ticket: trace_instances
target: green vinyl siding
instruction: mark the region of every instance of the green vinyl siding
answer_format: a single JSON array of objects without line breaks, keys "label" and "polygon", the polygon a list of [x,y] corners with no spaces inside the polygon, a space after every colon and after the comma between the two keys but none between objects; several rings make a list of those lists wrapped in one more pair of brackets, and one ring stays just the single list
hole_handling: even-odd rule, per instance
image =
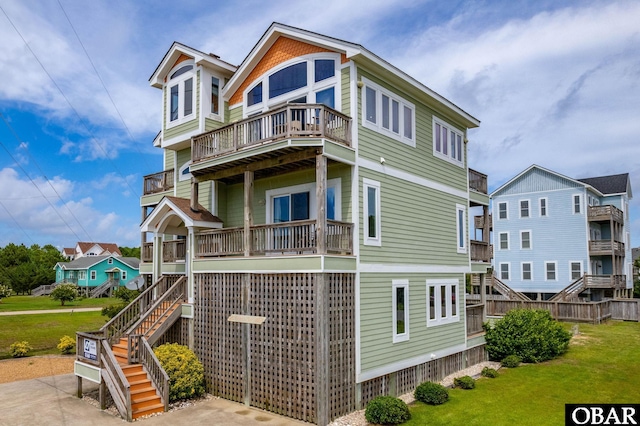
[{"label": "green vinyl siding", "polygon": [[176,152],[177,163],[176,164],[176,170],[175,170],[177,182],[176,183],[176,195],[177,197],[190,199],[191,193],[191,183],[190,179],[180,180],[180,168],[184,165],[191,160],[191,152],[190,148],[182,150]]},{"label": "green vinyl siding", "polygon": [[[385,165],[436,182],[445,184],[459,190],[467,191],[467,171],[465,167],[458,166],[433,155],[432,119],[434,114],[440,118],[433,110],[422,104],[408,94],[398,90],[367,73],[360,70],[359,79],[366,78],[414,104],[415,110],[416,146],[412,147],[366,127],[362,126],[362,94],[364,89],[358,91],[359,114],[353,117],[354,123],[358,123],[358,153],[360,157],[378,162],[382,155],[385,159]],[[464,127],[455,126],[456,123],[449,123],[456,127],[464,133]],[[466,144],[464,144],[465,153],[464,158],[466,165]]]},{"label": "green vinyl siding", "polygon": [[346,115],[350,116],[351,109],[351,105],[350,103],[351,99],[350,92],[350,70],[351,68],[347,66],[341,70],[341,112]]},{"label": "green vinyl siding", "polygon": [[[363,233],[360,233],[360,255],[362,263],[404,264],[420,264],[458,266],[468,266],[468,255],[457,253],[456,204],[466,205],[466,200],[446,193],[393,177],[360,168],[359,201],[363,206],[362,179],[366,178],[380,182],[381,234],[382,246],[363,246]],[[363,230],[362,213],[359,218],[360,228]]]},{"label": "green vinyl siding", "polygon": [[175,165],[175,151],[169,150],[164,150],[164,169],[162,170],[167,170],[174,169]]},{"label": "green vinyl siding", "polygon": [[[362,373],[394,363],[422,356],[427,356],[431,353],[444,350],[453,346],[465,344],[465,316],[464,303],[458,307],[459,321],[452,323],[427,327],[426,322],[426,279],[459,279],[457,301],[464,300],[465,279],[463,274],[426,274],[360,273],[360,317],[361,369]],[[409,340],[393,344],[392,313],[392,283],[393,279],[407,279],[409,283]]]}]

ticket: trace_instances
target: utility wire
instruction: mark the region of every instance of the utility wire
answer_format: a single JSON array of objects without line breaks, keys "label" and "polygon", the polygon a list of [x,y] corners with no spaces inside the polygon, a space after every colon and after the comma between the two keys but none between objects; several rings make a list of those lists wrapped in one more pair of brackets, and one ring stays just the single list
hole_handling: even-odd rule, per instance
[{"label": "utility wire", "polygon": [[25,235],[32,243],[33,244],[35,244],[35,242],[31,237],[26,231],[15,218],[3,203],[0,200],[0,206],[2,206],[9,216],[22,231]]}]

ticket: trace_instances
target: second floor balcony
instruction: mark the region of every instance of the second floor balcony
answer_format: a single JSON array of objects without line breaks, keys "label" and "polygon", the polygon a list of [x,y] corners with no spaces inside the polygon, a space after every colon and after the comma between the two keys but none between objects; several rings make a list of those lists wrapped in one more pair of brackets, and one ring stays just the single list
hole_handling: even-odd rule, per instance
[{"label": "second floor balcony", "polygon": [[144,176],[143,181],[143,195],[149,195],[164,192],[173,189],[174,185],[174,171],[175,170],[172,169]]},{"label": "second floor balcony", "polygon": [[624,256],[625,252],[625,244],[621,242],[617,241],[605,240],[589,240],[589,254],[592,256],[603,255],[614,256]]},{"label": "second floor balcony", "polygon": [[588,206],[588,220],[592,222],[603,222],[613,221],[624,225],[624,214],[621,210],[616,207],[612,205],[603,205],[601,206]]}]

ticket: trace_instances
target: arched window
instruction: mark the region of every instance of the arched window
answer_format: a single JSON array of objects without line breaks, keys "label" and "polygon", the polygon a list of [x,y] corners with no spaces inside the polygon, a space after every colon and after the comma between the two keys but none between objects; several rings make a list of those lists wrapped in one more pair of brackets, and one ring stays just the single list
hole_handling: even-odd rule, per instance
[{"label": "arched window", "polygon": [[194,96],[195,82],[194,64],[181,62],[170,74],[169,80],[167,83],[167,128],[191,119],[195,117],[195,101],[196,97]]}]

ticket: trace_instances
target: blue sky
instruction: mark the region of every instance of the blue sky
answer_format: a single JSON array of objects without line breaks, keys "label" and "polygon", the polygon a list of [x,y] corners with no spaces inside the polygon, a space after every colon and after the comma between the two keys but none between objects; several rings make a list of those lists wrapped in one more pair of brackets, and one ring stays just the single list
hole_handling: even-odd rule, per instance
[{"label": "blue sky", "polygon": [[[160,127],[161,93],[147,81],[174,40],[239,65],[273,20],[357,43],[403,70],[482,121],[479,129],[470,131],[469,166],[488,174],[491,190],[534,163],[573,178],[630,172],[634,191],[640,192],[640,1],[514,1],[326,0],[322,2],[258,1],[152,1],[0,0],[0,223],[0,247],[12,242],[71,247],[78,241],[114,242],[123,246],[138,246],[142,176],[162,170],[162,153],[151,144]],[[640,246],[640,194],[632,202],[632,246]]]}]

